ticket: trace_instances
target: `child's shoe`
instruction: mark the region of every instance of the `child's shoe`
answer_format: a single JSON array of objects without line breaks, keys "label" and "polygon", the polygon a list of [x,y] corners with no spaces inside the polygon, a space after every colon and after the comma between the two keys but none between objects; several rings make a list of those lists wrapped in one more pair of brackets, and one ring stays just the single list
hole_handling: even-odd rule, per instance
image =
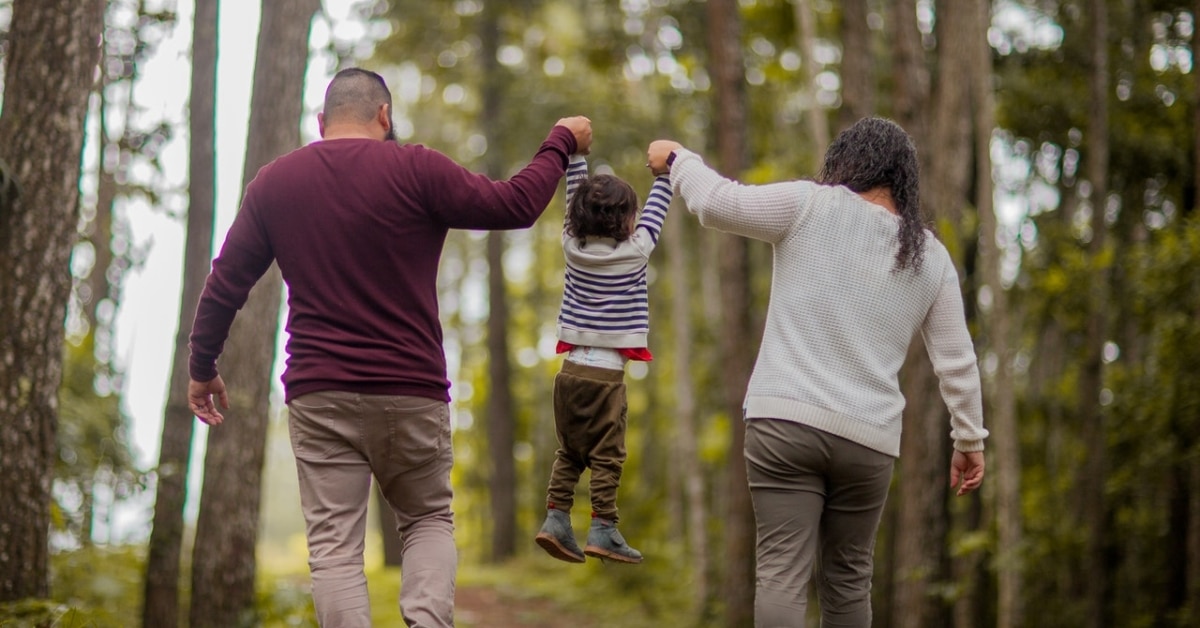
[{"label": "child's shoe", "polygon": [[584,553],[589,556],[621,562],[635,564],[642,562],[642,553],[628,545],[612,521],[593,516]]},{"label": "child's shoe", "polygon": [[568,513],[551,507],[547,513],[547,517],[535,539],[536,543],[554,558],[572,563],[585,563],[585,557],[578,546],[572,530],[570,517]]}]

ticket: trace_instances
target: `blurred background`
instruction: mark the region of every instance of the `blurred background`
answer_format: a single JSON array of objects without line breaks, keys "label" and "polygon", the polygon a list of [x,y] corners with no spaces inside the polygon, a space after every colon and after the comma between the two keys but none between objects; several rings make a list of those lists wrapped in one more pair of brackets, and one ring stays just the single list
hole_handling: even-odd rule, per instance
[{"label": "blurred background", "polygon": [[[901,376],[908,403],[901,457],[877,543],[874,588],[875,625],[890,628],[941,626],[1192,626],[1200,622],[1200,309],[1200,88],[1194,64],[1200,3],[1140,0],[324,0],[0,0],[0,595],[0,626],[314,626],[295,474],[281,392],[283,287],[269,274],[239,318],[220,364],[235,403],[221,429],[208,431],[186,410],[186,337],[200,287],[251,176],[271,159],[318,138],[315,119],[328,78],[344,66],[381,72],[392,88],[398,140],[427,145],[492,178],[507,178],[528,161],[558,117],[583,113],[593,122],[592,170],[624,177],[644,197],[652,181],[643,164],[649,140],[675,138],[725,174],[751,184],[815,176],[831,137],[864,115],[892,117],[913,135],[922,161],[922,206],[930,225],[956,261],[985,387],[988,475],[983,491],[958,499],[948,490],[949,424],[936,379],[918,341]],[[629,366],[629,453],[620,493],[623,534],[648,557],[640,567],[554,562],[534,545],[555,445],[550,394],[557,369],[554,329],[562,288],[561,193],[532,230],[503,233],[455,232],[447,242],[439,279],[453,409],[460,626],[752,626],[754,535],[741,451],[741,401],[760,338],[770,281],[771,248],[702,229],[677,201],[650,267],[653,363]],[[375,509],[366,562],[377,626],[399,625],[394,531]],[[74,102],[61,125],[30,124],[60,100]]]}]

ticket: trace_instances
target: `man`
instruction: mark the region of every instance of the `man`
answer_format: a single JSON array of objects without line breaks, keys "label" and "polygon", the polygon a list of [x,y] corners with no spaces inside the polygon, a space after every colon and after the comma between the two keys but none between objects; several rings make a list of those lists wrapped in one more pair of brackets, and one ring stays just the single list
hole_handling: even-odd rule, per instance
[{"label": "man", "polygon": [[215,261],[200,302],[191,336],[189,404],[201,421],[216,426],[223,420],[212,397],[227,409],[229,397],[215,365],[233,320],[256,281],[277,261],[289,293],[287,360],[283,380],[307,530],[315,607],[322,626],[371,626],[362,552],[371,474],[375,477],[395,514],[403,541],[401,611],[410,626],[452,626],[456,561],[451,508],[449,390],[438,310],[435,275],[448,229],[513,229],[530,227],[550,202],[572,153],[589,151],[591,124],[584,116],[560,119],[529,164],[509,180],[496,182],[468,171],[435,150],[392,142],[391,95],[383,79],[373,72],[351,68],[338,73],[328,86],[318,124],[323,140],[292,152],[263,167],[246,189],[242,206]]}]

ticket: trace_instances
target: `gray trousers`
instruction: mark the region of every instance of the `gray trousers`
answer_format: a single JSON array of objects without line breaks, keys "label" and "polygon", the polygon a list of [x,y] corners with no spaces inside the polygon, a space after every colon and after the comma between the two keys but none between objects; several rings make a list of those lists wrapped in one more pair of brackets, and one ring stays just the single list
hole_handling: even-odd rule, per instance
[{"label": "gray trousers", "polygon": [[371,626],[367,584],[363,569],[363,549],[372,474],[394,513],[402,540],[402,581],[399,606],[408,627],[452,627],[457,557],[453,536],[450,472],[453,460],[448,405],[442,401],[420,397],[373,395],[329,391],[306,394],[289,402],[289,429],[299,477],[301,504],[306,523],[314,602],[319,622],[324,628],[358,628]]},{"label": "gray trousers", "polygon": [[832,434],[791,421],[755,418],[746,423],[745,456],[757,530],[755,628],[805,627],[808,587],[814,564],[818,564],[817,587],[822,627],[870,628],[872,619],[870,595],[875,538],[893,470],[894,458]]}]

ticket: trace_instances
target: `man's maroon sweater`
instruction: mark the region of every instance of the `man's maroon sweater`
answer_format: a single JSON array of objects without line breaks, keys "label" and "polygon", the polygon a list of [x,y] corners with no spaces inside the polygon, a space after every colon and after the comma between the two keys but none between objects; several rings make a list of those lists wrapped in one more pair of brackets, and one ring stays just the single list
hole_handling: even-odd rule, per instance
[{"label": "man's maroon sweater", "polygon": [[233,320],[259,278],[276,260],[288,289],[287,360],[283,381],[287,401],[309,392],[331,390],[450,399],[436,284],[440,256],[448,229],[513,229],[530,227],[550,203],[577,141],[567,128],[556,125],[529,164],[507,181],[496,182],[467,170],[439,152],[421,146],[363,139],[338,139],[317,142],[287,154],[262,168],[246,189],[242,206],[228,233],[200,299],[190,339],[190,375],[195,381],[209,381],[218,374],[216,364]]}]

